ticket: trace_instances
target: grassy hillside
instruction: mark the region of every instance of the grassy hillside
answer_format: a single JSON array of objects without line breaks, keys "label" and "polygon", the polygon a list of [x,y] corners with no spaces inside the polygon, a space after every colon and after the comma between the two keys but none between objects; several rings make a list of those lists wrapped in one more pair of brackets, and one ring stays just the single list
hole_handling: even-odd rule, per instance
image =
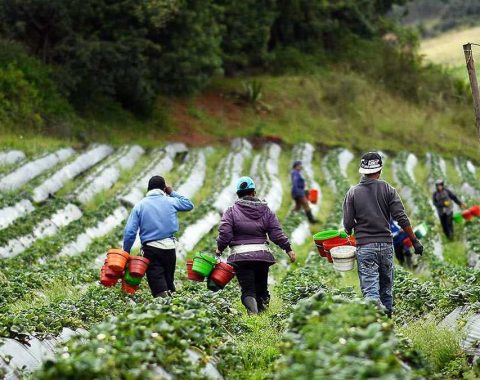
[{"label": "grassy hillside", "polygon": [[[34,149],[40,144],[61,143],[65,141],[80,143],[100,141],[116,144],[135,141],[147,146],[153,146],[165,140],[181,140],[193,145],[202,145],[208,143],[220,143],[234,136],[264,137],[275,136],[287,143],[306,141],[329,147],[342,146],[357,150],[380,149],[387,151],[409,150],[418,153],[433,150],[450,157],[462,154],[478,160],[478,141],[475,134],[473,112],[469,103],[454,110],[436,108],[432,106],[417,106],[384,90],[381,85],[372,82],[355,73],[339,69],[312,75],[271,77],[267,76],[244,79],[219,79],[200,95],[186,99],[161,99],[157,105],[156,116],[148,121],[139,121],[126,112],[114,107],[95,113],[76,123],[62,139],[40,137],[34,133],[26,133],[20,141],[17,133],[2,133],[2,146],[20,146],[27,150]],[[248,101],[244,95],[244,82],[258,82],[261,87],[261,97],[258,102]]]},{"label": "grassy hillside", "polygon": [[480,26],[470,28],[450,31],[433,38],[422,40],[420,53],[425,56],[428,60],[436,63],[448,65],[452,67],[460,66],[464,66],[465,62],[462,45],[468,42],[476,43],[480,42]]}]

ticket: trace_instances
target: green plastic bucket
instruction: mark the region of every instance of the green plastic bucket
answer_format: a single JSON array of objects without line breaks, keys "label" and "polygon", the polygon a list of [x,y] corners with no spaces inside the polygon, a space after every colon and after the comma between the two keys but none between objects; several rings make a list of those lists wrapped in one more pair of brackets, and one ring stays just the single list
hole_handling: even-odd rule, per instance
[{"label": "green plastic bucket", "polygon": [[127,269],[124,276],[124,281],[128,284],[134,286],[136,286],[140,284],[142,279],[142,277],[135,277],[131,276],[128,269]]},{"label": "green plastic bucket", "polygon": [[338,237],[341,235],[340,231],[336,230],[324,230],[326,231],[319,232],[312,236],[315,241],[320,241],[327,240],[333,238]]},{"label": "green plastic bucket", "polygon": [[417,238],[421,239],[422,238],[426,236],[427,232],[427,227],[425,223],[421,223],[415,228],[414,232]]},{"label": "green plastic bucket", "polygon": [[461,212],[458,212],[454,214],[453,217],[454,222],[458,223],[462,223],[463,221],[464,220]]},{"label": "green plastic bucket", "polygon": [[213,270],[216,264],[216,258],[210,255],[198,252],[194,255],[192,270],[197,273],[207,278]]}]

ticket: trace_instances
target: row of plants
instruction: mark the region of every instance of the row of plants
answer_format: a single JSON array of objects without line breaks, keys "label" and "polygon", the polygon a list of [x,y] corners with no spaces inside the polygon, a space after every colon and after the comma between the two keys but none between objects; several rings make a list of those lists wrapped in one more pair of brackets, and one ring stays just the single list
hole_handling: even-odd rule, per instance
[{"label": "row of plants", "polygon": [[69,181],[82,174],[100,162],[113,153],[113,148],[107,145],[99,145],[93,147],[80,155],[72,162],[65,166],[48,178],[33,190],[32,195],[33,201],[37,203],[45,200],[52,196],[59,190]]},{"label": "row of plants", "polygon": [[7,171],[11,171],[22,164],[26,158],[25,152],[18,150],[13,149],[11,150],[4,150],[0,151],[0,175]]},{"label": "row of plants", "polygon": [[339,156],[342,152],[342,149],[337,149],[335,150],[331,150],[325,157],[323,163],[323,169],[327,177],[328,182],[335,195],[335,199],[333,201],[333,207],[331,212],[328,217],[325,225],[325,229],[337,229],[341,227],[340,224],[343,218],[343,200],[351,185],[346,176],[342,172],[339,160]]},{"label": "row of plants", "polygon": [[[42,186],[55,186],[56,191],[62,187],[70,180],[88,170],[105,157],[111,153],[111,148],[106,146],[98,146],[78,156],[72,161],[63,166],[43,180],[42,184],[34,187],[27,186],[22,188],[21,199],[30,202],[36,189],[42,189]],[[34,226],[51,217],[57,211],[68,204],[66,197],[61,197],[55,198],[51,196],[42,200],[41,206],[29,210],[29,212],[17,213],[18,219],[11,220],[11,224],[3,231],[0,237],[0,246],[8,245],[8,241],[28,234],[32,232]],[[90,176],[98,177],[99,173],[106,167],[101,163],[98,167],[92,170],[92,174],[79,184],[77,188],[83,188],[89,180]],[[111,158],[106,158],[107,164]],[[114,155],[115,158],[120,156]]]},{"label": "row of plants", "polygon": [[82,183],[82,186],[78,187],[74,194],[75,198],[81,203],[84,204],[92,200],[95,195],[110,188],[115,184],[123,170],[132,168],[141,156],[145,153],[144,149],[137,145],[132,146],[124,146],[118,149],[115,154],[96,170],[91,173]]},{"label": "row of plants", "polygon": [[396,180],[403,189],[407,189],[407,199],[411,200],[413,208],[413,215],[416,221],[425,223],[428,229],[427,235],[421,240],[425,248],[424,254],[421,258],[417,258],[419,262],[419,266],[440,260],[443,260],[441,241],[437,220],[430,199],[426,194],[422,186],[416,182],[409,171],[406,166],[409,153],[405,152],[401,152],[397,156],[393,164]]},{"label": "row of plants", "polygon": [[41,174],[51,169],[58,164],[65,161],[71,157],[76,152],[71,148],[63,148],[51,153],[46,153],[35,158],[21,166],[16,168],[0,178],[0,191],[12,191],[17,189],[28,182],[37,177]]},{"label": "row of plants", "polygon": [[201,240],[211,232],[214,227],[220,220],[220,213],[230,206],[234,198],[236,181],[242,174],[245,159],[250,156],[251,148],[250,144],[245,140],[237,140],[232,141],[230,153],[223,159],[219,163],[215,171],[213,181],[216,191],[213,191],[200,202],[192,211],[183,216],[179,221],[182,234],[179,238],[179,249],[181,256],[184,256],[190,251],[199,244]]},{"label": "row of plants", "polygon": [[125,310],[90,329],[88,333],[72,339],[65,346],[60,348],[55,358],[44,363],[42,367],[34,376],[41,379],[50,379],[74,377],[80,371],[85,378],[161,378],[171,376],[177,378],[209,378],[219,375],[219,371],[225,375],[238,365],[232,337],[245,331],[246,327],[239,318],[241,314],[233,305],[233,299],[238,294],[230,289],[220,293],[211,293],[203,287],[188,283],[184,279],[178,291],[170,299],[156,299]]},{"label": "row of plants", "polygon": [[[76,152],[66,160],[59,163],[26,183],[21,187],[15,191],[0,192],[0,215],[3,218],[8,217],[9,221],[8,225],[27,214],[31,213],[35,209],[33,200],[32,199],[33,190],[63,168],[73,162],[78,158],[78,154]],[[28,210],[24,210],[21,205],[28,204]]]},{"label": "row of plants", "polygon": [[122,202],[129,206],[133,206],[143,198],[149,179],[155,175],[162,175],[170,171],[174,165],[174,160],[179,153],[186,152],[187,148],[184,144],[177,144],[176,143],[167,145],[164,149],[156,149],[152,151],[150,155],[152,159],[151,161],[143,171],[133,179],[130,183],[118,197]]},{"label": "row of plants", "polygon": [[250,174],[256,183],[257,187],[257,192],[260,197],[266,201],[272,211],[275,212],[281,207],[283,193],[282,184],[279,178],[278,161],[282,150],[278,144],[267,144],[262,148],[262,153],[256,156],[252,165]]}]

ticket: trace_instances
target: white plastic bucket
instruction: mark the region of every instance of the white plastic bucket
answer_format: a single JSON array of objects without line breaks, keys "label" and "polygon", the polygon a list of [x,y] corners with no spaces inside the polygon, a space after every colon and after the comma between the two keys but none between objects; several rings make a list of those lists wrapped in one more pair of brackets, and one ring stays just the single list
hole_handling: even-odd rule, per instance
[{"label": "white plastic bucket", "polygon": [[330,249],[330,253],[332,257],[333,261],[333,265],[336,270],[344,272],[352,270],[354,267],[356,247],[352,246],[338,246]]}]

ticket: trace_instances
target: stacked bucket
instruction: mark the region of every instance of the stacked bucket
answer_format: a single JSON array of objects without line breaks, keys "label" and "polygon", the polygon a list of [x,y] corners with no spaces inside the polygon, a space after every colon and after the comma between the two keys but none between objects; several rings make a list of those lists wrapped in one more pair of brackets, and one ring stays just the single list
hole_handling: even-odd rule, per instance
[{"label": "stacked bucket", "polygon": [[320,256],[324,257],[339,271],[347,271],[352,270],[354,266],[356,246],[355,238],[352,236],[348,236],[344,231],[332,230],[327,230],[318,233],[313,236],[316,245]]},{"label": "stacked bucket", "polygon": [[235,271],[233,267],[227,263],[218,261],[215,257],[204,253],[197,252],[192,260],[187,260],[186,264],[187,270],[187,278],[193,281],[202,282],[207,278],[207,288],[213,291],[217,291],[222,289],[232,280],[235,275]]},{"label": "stacked bucket", "polygon": [[144,277],[149,264],[149,260],[141,256],[131,256],[126,252],[120,249],[110,249],[107,253],[107,257],[101,269],[100,276],[100,283],[107,287],[112,287],[116,285],[121,278],[122,291],[128,294],[134,294],[138,289],[143,277]]},{"label": "stacked bucket", "polygon": [[480,217],[480,205],[475,205],[461,212],[455,213],[453,216],[453,218],[456,223],[460,223],[464,221],[470,222],[471,221],[476,217]]}]

